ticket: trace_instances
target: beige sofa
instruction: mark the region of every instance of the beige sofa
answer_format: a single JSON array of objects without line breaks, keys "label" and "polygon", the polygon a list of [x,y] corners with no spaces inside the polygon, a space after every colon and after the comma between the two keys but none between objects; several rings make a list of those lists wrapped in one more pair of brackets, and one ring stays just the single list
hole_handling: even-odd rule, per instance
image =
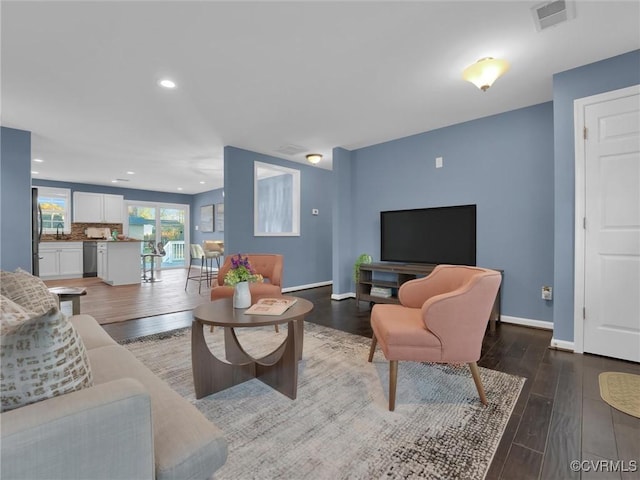
[{"label": "beige sofa", "polygon": [[18,479],[175,479],[207,479],[226,462],[227,444],[222,432],[188,402],[152,373],[125,348],[117,344],[90,315],[71,316],[71,321],[85,345],[93,377],[93,386],[7,411],[0,415],[0,476],[3,480]]}]

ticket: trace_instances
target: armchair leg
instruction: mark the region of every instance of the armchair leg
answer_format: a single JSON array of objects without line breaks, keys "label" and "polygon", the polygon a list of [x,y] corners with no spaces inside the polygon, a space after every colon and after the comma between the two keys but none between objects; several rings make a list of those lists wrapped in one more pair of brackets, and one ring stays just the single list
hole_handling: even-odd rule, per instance
[{"label": "armchair leg", "polygon": [[377,343],[377,339],[374,332],[372,339],[372,340],[368,362],[372,362],[376,347]]},{"label": "armchair leg", "polygon": [[389,365],[390,365],[389,390],[389,411],[394,411],[395,409],[396,390],[397,382],[397,378],[398,362],[396,359],[395,361],[391,360]]},{"label": "armchair leg", "polygon": [[468,364],[470,368],[474,382],[476,386],[482,405],[487,405],[487,400],[482,383],[479,372],[478,367],[476,362],[470,362]]}]

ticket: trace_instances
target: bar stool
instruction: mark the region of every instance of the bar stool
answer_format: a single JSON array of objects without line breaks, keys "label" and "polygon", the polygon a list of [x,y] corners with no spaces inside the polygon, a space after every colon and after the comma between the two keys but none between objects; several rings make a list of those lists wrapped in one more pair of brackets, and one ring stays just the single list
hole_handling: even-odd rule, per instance
[{"label": "bar stool", "polygon": [[[189,280],[198,281],[199,288],[198,293],[201,294],[201,285],[204,280],[207,286],[210,286],[210,281],[207,262],[204,250],[202,248],[199,244],[190,244],[190,255],[189,266],[185,286],[185,290],[186,292]],[[200,258],[200,271],[198,275],[191,275],[190,272],[193,260],[196,260]]]},{"label": "bar stool", "polygon": [[211,241],[205,240],[203,243],[203,247],[205,258],[205,262],[207,267],[207,271],[209,276],[209,286],[213,283],[214,274],[213,265],[213,261],[215,260],[217,267],[216,274],[220,269],[221,265],[220,260],[224,252],[222,245],[222,242],[216,241]]},{"label": "bar stool", "polygon": [[[161,241],[157,245],[157,250],[152,241],[148,245],[151,250],[150,252],[141,254],[143,267],[143,273],[142,280],[148,283],[152,283],[162,281],[159,279],[155,278],[154,273],[155,262],[156,258],[163,257],[167,254]],[[148,278],[146,274],[147,273],[146,266],[147,258],[150,262],[150,275]]]}]

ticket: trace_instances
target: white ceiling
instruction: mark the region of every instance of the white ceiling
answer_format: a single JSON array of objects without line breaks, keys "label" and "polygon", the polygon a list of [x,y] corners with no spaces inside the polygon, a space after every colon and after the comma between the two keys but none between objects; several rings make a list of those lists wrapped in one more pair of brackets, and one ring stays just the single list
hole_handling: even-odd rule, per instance
[{"label": "white ceiling", "polygon": [[[36,178],[172,192],[196,193],[222,187],[223,147],[229,145],[304,163],[304,154],[316,151],[325,155],[319,168],[331,168],[332,147],[358,148],[457,123],[552,100],[552,74],[640,48],[640,1],[578,1],[575,20],[538,32],[530,8],[542,2],[516,1],[341,2],[87,1],[1,2],[1,101],[2,125],[32,131],[32,157],[45,160],[33,166]],[[461,79],[461,71],[486,55],[510,60],[512,69],[485,93]],[[290,156],[276,152],[284,144],[304,147],[305,152]],[[157,80],[169,76],[179,87],[170,91],[157,87]],[[113,184],[115,178],[130,180]]]}]

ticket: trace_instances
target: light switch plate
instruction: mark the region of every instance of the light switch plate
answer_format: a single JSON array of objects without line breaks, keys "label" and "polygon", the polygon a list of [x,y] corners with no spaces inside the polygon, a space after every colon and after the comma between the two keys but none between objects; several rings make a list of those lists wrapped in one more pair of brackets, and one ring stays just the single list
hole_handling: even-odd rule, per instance
[{"label": "light switch plate", "polygon": [[435,162],[435,167],[438,168],[442,168],[443,166],[443,157],[436,157]]}]

